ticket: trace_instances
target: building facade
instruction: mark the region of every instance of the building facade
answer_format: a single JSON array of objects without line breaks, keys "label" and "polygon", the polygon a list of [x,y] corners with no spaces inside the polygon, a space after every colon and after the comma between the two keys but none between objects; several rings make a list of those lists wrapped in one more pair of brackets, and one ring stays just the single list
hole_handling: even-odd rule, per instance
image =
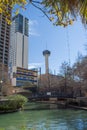
[{"label": "building facade", "polygon": [[10,44],[9,61],[9,73],[11,81],[12,86],[26,86],[27,83],[31,83],[35,85],[37,85],[37,71],[29,70],[28,69],[28,29],[29,31],[28,27],[28,23],[29,21],[27,18],[20,14],[16,15],[16,16],[12,18],[11,31],[10,38],[11,36],[10,40]]},{"label": "building facade", "polygon": [[12,81],[12,86],[26,86],[27,83],[32,83],[33,85],[37,85],[38,81],[38,71],[36,70],[30,70],[23,68],[14,66],[12,69],[11,77]]},{"label": "building facade", "polygon": [[13,67],[14,66],[25,68],[27,69],[28,67],[28,19],[23,16],[20,14],[16,15],[15,18],[14,16],[12,20],[11,31],[10,46],[9,61],[9,65]]},{"label": "building facade", "polygon": [[[1,14],[0,17],[0,63],[8,66],[9,56],[9,51],[10,37],[10,26],[6,21],[6,16]],[[11,8],[8,7],[8,13],[11,14]],[[8,18],[11,19],[11,17]]]}]

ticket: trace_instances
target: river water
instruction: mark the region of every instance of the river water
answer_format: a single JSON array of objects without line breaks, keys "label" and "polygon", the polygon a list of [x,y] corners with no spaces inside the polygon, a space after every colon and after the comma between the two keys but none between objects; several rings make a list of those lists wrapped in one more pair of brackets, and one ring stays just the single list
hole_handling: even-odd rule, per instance
[{"label": "river water", "polygon": [[21,111],[13,113],[5,114],[1,114],[0,117],[0,130],[87,130],[87,111],[79,110],[62,109],[52,109],[53,108],[51,105],[50,109],[49,109],[48,105],[44,105],[32,103],[30,103],[26,106],[26,110]]}]

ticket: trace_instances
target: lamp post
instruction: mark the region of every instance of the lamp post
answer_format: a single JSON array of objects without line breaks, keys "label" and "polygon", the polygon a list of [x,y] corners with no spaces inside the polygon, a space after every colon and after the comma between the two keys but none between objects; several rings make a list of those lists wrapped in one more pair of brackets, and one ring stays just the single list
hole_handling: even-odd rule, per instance
[{"label": "lamp post", "polygon": [[2,95],[2,86],[3,80],[1,80],[0,83],[0,95]]}]

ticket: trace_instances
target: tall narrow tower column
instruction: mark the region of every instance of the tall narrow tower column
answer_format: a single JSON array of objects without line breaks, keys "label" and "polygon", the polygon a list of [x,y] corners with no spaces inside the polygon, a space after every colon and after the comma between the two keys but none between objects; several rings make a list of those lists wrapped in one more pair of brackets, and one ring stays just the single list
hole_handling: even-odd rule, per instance
[{"label": "tall narrow tower column", "polygon": [[50,51],[48,50],[44,50],[43,52],[43,56],[45,56],[45,73],[48,74],[49,72],[49,62],[48,58],[50,55]]}]

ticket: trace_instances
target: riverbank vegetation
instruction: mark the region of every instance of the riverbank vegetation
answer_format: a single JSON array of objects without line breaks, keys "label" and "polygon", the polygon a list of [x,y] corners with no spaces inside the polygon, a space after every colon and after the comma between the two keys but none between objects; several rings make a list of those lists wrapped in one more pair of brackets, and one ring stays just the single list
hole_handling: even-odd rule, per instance
[{"label": "riverbank vegetation", "polygon": [[0,101],[0,111],[3,112],[7,112],[16,111],[23,108],[24,104],[27,102],[27,98],[21,95],[11,95],[13,96],[9,96],[5,98]]}]

